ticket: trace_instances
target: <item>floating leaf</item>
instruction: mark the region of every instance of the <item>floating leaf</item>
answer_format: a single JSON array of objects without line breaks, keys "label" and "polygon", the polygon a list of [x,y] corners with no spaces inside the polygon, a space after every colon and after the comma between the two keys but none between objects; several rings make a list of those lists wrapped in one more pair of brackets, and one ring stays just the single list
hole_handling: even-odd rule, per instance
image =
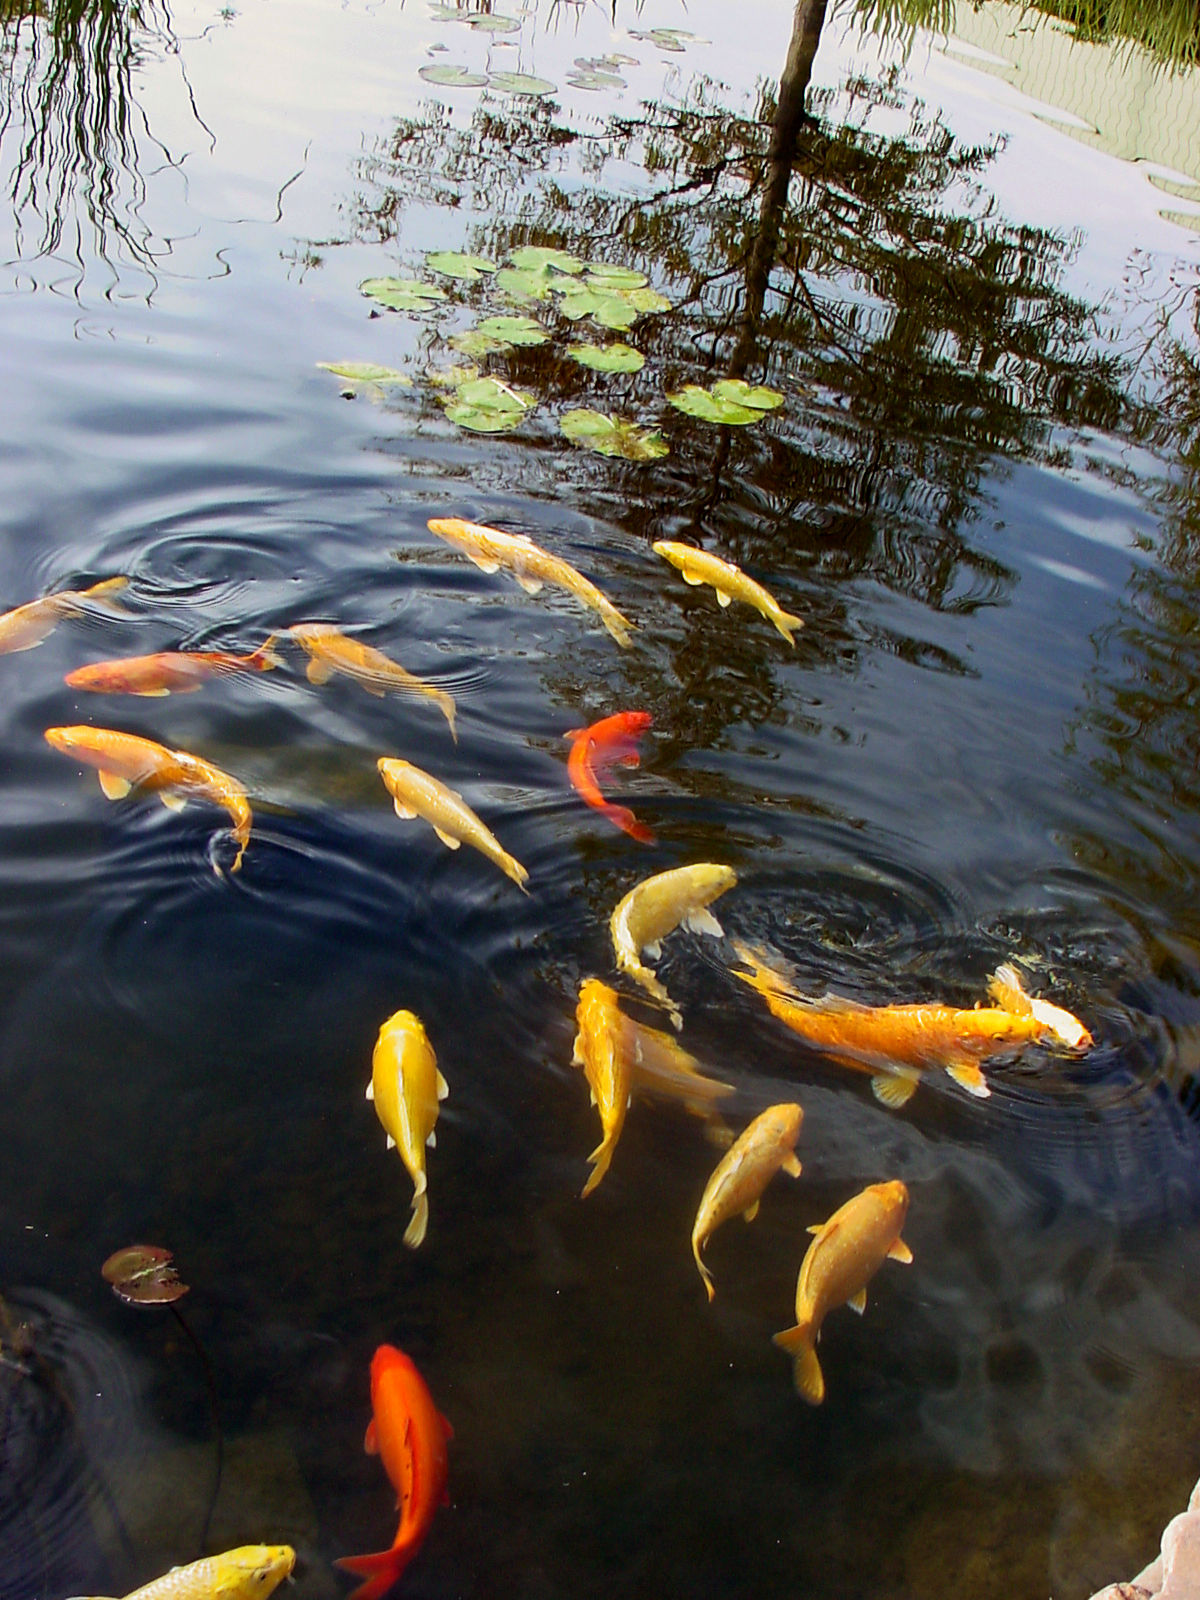
[{"label": "floating leaf", "polygon": [[479,367],[456,364],[446,368],[427,367],[426,375],[431,383],[442,388],[456,388],[479,377],[480,371]]},{"label": "floating leaf", "polygon": [[583,272],[584,264],[575,256],[564,250],[550,247],[522,246],[511,253],[510,264],[520,270],[534,272],[549,268],[571,275],[577,275]]},{"label": "floating leaf", "polygon": [[634,327],[640,312],[627,296],[610,293],[601,295],[599,308],[593,313],[595,320],[603,326],[616,331],[626,331]]},{"label": "floating leaf", "polygon": [[619,76],[591,70],[580,70],[569,75],[567,81],[570,87],[592,91],[598,91],[612,88],[623,89],[627,87],[626,80]]},{"label": "floating leaf", "polygon": [[561,419],[560,428],[563,434],[574,443],[583,445],[606,456],[619,456],[632,461],[644,462],[662,458],[670,451],[659,433],[642,430],[627,420],[584,408],[568,411]]},{"label": "floating leaf", "polygon": [[494,72],[488,75],[488,85],[492,88],[504,93],[530,97],[540,97],[555,93],[557,88],[553,82],[527,74],[516,72]]},{"label": "floating leaf", "polygon": [[718,400],[731,403],[763,413],[773,410],[782,405],[785,397],[782,393],[764,386],[752,387],[741,379],[725,379],[713,383],[712,393]]},{"label": "floating leaf", "polygon": [[482,377],[461,383],[453,400],[446,401],[446,415],[452,421],[469,430],[484,433],[504,432],[516,427],[533,404],[533,397],[511,387],[492,377]]},{"label": "floating leaf", "polygon": [[700,420],[721,425],[746,425],[762,420],[764,413],[763,409],[750,407],[729,399],[722,398],[713,392],[695,385],[687,385],[679,392],[666,394],[668,401],[679,410]]},{"label": "floating leaf", "polygon": [[517,346],[535,346],[548,342],[549,336],[533,318],[526,316],[493,316],[482,321],[478,326],[479,332]]},{"label": "floating leaf", "polygon": [[672,310],[672,302],[666,297],[649,287],[632,289],[626,296],[632,306],[640,313],[660,313]]},{"label": "floating leaf", "polygon": [[407,387],[412,387],[412,379],[400,371],[371,363],[361,362],[344,362],[340,363],[318,362],[317,367],[352,382],[373,383],[379,385],[397,384]]},{"label": "floating leaf", "polygon": [[572,320],[579,320],[597,312],[604,303],[604,297],[594,291],[586,289],[576,284],[571,287],[560,302],[559,309],[563,315]]},{"label": "floating leaf", "polygon": [[607,373],[631,373],[639,371],[645,365],[645,358],[641,353],[624,343],[616,342],[604,345],[587,343],[571,346],[567,353],[572,359],[596,371]]},{"label": "floating leaf", "polygon": [[359,286],[361,293],[390,309],[398,311],[417,312],[431,309],[431,303],[445,299],[445,292],[438,287],[415,280],[384,277],[364,280]]},{"label": "floating leaf", "polygon": [[464,88],[481,88],[487,86],[488,80],[486,75],[472,72],[465,68],[447,65],[426,65],[418,69],[418,76],[427,82],[440,86]]},{"label": "floating leaf", "polygon": [[507,295],[518,300],[531,300],[544,301],[549,298],[552,286],[552,274],[545,269],[528,270],[506,267],[497,273],[495,280],[498,287]]},{"label": "floating leaf", "polygon": [[519,20],[497,14],[477,14],[469,18],[471,27],[477,31],[495,34],[510,34],[520,30],[521,24]]},{"label": "floating leaf", "polygon": [[426,254],[426,264],[430,269],[445,276],[469,282],[477,281],[485,274],[494,273],[497,269],[496,263],[475,255],[459,252],[444,251]]},{"label": "floating leaf", "polygon": [[686,30],[670,28],[656,28],[648,30],[629,30],[631,37],[653,43],[663,50],[682,53],[687,43],[707,44],[711,42]]},{"label": "floating leaf", "polygon": [[117,1251],[106,1260],[101,1269],[102,1275],[120,1298],[130,1304],[145,1305],[167,1304],[179,1299],[188,1292],[188,1286],[181,1282],[172,1263],[173,1253],[165,1248],[145,1245],[134,1245]]},{"label": "floating leaf", "polygon": [[602,292],[635,290],[645,287],[648,282],[646,275],[638,271],[621,266],[604,263],[588,263],[585,281],[589,286]]},{"label": "floating leaf", "polygon": [[511,342],[484,332],[476,328],[452,336],[448,341],[451,347],[465,355],[478,358],[484,357],[490,354],[507,354],[514,348]]}]

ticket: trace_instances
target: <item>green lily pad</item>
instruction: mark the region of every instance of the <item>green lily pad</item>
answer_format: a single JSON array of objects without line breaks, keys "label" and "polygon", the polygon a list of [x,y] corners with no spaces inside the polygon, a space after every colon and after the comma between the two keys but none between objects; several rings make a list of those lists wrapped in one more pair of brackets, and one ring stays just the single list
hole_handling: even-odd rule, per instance
[{"label": "green lily pad", "polygon": [[763,413],[776,409],[784,403],[783,393],[764,386],[751,387],[742,379],[724,379],[713,384],[712,393],[719,401],[731,403]]},{"label": "green lily pad", "polygon": [[497,433],[511,430],[517,426],[534,403],[533,397],[492,377],[481,377],[460,384],[455,397],[445,402],[447,418],[468,430],[483,433]]},{"label": "green lily pad", "polygon": [[483,275],[496,272],[497,264],[478,256],[460,252],[443,251],[426,254],[426,265],[432,270],[442,275],[469,282],[478,281]]},{"label": "green lily pad", "polygon": [[602,292],[635,290],[645,287],[648,282],[646,275],[635,270],[616,265],[601,263],[588,263],[585,281],[588,286]]},{"label": "green lily pad", "polygon": [[567,353],[572,359],[593,370],[606,373],[631,373],[639,371],[645,365],[645,358],[641,353],[624,343],[615,342],[604,345],[587,343],[571,346]]},{"label": "green lily pad", "polygon": [[626,80],[619,76],[591,70],[579,70],[569,75],[567,81],[570,87],[592,91],[597,91],[614,88],[623,89],[627,87]]},{"label": "green lily pad", "polygon": [[660,433],[643,430],[627,420],[584,408],[568,411],[560,420],[560,430],[573,443],[582,445],[606,456],[618,456],[632,461],[645,462],[662,458],[670,452]]},{"label": "green lily pad", "polygon": [[584,264],[577,258],[565,250],[549,247],[523,246],[513,251],[509,259],[512,266],[519,270],[534,272],[549,268],[574,276],[584,272]]},{"label": "green lily pad", "polygon": [[548,269],[524,270],[512,267],[505,267],[496,274],[495,280],[497,287],[510,297],[520,301],[534,300],[543,301],[548,300],[552,286],[552,275]]},{"label": "green lily pad", "polygon": [[352,382],[373,383],[379,385],[396,384],[407,387],[412,387],[412,378],[397,370],[367,362],[317,362],[317,367]]},{"label": "green lily pad", "polygon": [[425,81],[439,86],[465,88],[481,88],[487,86],[488,80],[486,75],[474,73],[463,67],[444,65],[426,65],[418,69],[418,75]]},{"label": "green lily pad", "polygon": [[457,388],[480,377],[480,368],[470,365],[455,364],[447,368],[428,367],[425,372],[429,382],[440,388]]},{"label": "green lily pad", "polygon": [[521,25],[519,20],[497,14],[480,14],[469,17],[470,26],[476,31],[487,32],[497,35],[508,34],[519,31]]},{"label": "green lily pad", "polygon": [[[688,385],[676,393],[668,393],[666,397],[670,403],[685,414],[713,424],[745,426],[761,420],[765,414],[764,408],[745,405],[736,400],[723,397],[715,392],[722,385],[717,383],[711,391],[695,385]],[[732,385],[737,380],[722,380]]]},{"label": "green lily pad", "polygon": [[630,30],[630,37],[653,43],[662,49],[674,52],[682,52],[688,43],[706,44],[710,42],[686,30],[670,28],[655,28],[648,30]]},{"label": "green lily pad", "polygon": [[645,314],[666,312],[672,309],[672,303],[668,298],[648,287],[640,287],[628,291],[624,296],[639,313]]},{"label": "green lily pad", "polygon": [[502,340],[512,345],[530,347],[548,342],[549,336],[533,318],[526,316],[492,316],[478,324],[478,332]]},{"label": "green lily pad", "polygon": [[492,72],[488,78],[488,86],[501,92],[520,96],[540,97],[555,93],[558,86],[549,80],[518,72]]},{"label": "green lily pad", "polygon": [[360,292],[385,307],[398,311],[413,312],[430,310],[432,303],[446,298],[444,291],[438,287],[415,280],[384,277],[364,280],[359,286]]},{"label": "green lily pad", "polygon": [[475,358],[481,358],[491,354],[508,354],[514,347],[511,342],[474,328],[452,336],[448,341],[451,347],[463,354]]}]

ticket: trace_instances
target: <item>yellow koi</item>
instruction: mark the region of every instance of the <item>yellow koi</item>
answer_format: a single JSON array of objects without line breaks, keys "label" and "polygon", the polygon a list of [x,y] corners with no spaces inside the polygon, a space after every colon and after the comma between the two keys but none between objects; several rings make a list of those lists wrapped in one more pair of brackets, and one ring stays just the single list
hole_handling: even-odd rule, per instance
[{"label": "yellow koi", "polygon": [[642,950],[654,961],[661,955],[661,940],[682,923],[696,933],[722,937],[724,931],[707,906],[738,882],[734,870],[724,865],[702,863],[662,872],[645,880],[624,896],[612,914],[610,926],[617,965],[666,1007],[677,1030],[682,1026],[682,1015],[652,970],[640,962]]},{"label": "yellow koi", "polygon": [[453,739],[457,743],[455,703],[451,695],[416,676],[382,652],[342,634],[331,626],[316,624],[300,624],[290,627],[289,633],[310,655],[306,676],[313,685],[325,685],[336,672],[350,677],[369,693],[381,698],[390,691],[428,698],[438,706],[447,720]]},{"label": "yellow koi", "polygon": [[803,1110],[798,1104],[786,1103],[769,1107],[749,1124],[715,1168],[702,1195],[692,1233],[693,1254],[711,1302],[715,1296],[715,1285],[701,1254],[704,1244],[724,1221],[741,1212],[749,1223],[757,1215],[762,1194],[777,1171],[781,1169],[798,1179],[802,1170],[794,1152],[803,1121]]},{"label": "yellow koi", "polygon": [[[135,785],[158,794],[163,805],[174,812],[182,809],[188,797],[202,798],[227,809],[233,821],[232,835],[239,848],[231,871],[238,872],[251,835],[252,813],[244,790],[234,777],[201,758],[182,751],[172,751],[150,740],[115,730],[79,725],[46,729],[45,738],[52,747],[98,769],[100,787],[108,800],[124,799]],[[220,876],[220,867],[213,861],[214,871]]]},{"label": "yellow koi", "polygon": [[401,759],[382,757],[376,762],[385,785],[393,797],[395,813],[403,819],[424,818],[447,847],[456,851],[463,842],[471,845],[496,864],[524,893],[529,874],[522,864],[503,849],[496,838],[459,794],[415,765]]},{"label": "yellow koi", "polygon": [[414,1250],[425,1238],[428,1220],[426,1148],[436,1146],[435,1126],[438,1119],[440,1101],[446,1098],[450,1090],[437,1066],[436,1057],[421,1021],[411,1011],[397,1010],[380,1028],[373,1055],[372,1076],[366,1092],[387,1135],[387,1148],[396,1148],[414,1183],[413,1215],[402,1241]]},{"label": "yellow koi", "polygon": [[795,1300],[796,1325],[774,1336],[774,1343],[793,1357],[795,1387],[809,1404],[820,1404],[825,1394],[824,1378],[814,1348],[827,1313],[844,1304],[861,1315],[866,1308],[866,1287],[886,1258],[907,1264],[912,1262],[912,1253],[900,1237],[910,1200],[905,1183],[893,1181],[869,1186],[841,1207],[826,1223],[808,1229],[814,1236],[800,1269]]},{"label": "yellow koi", "polygon": [[124,1600],[266,1600],[284,1579],[290,1576],[295,1564],[295,1552],[291,1546],[248,1545],[178,1567],[127,1595]]},{"label": "yellow koi", "polygon": [[713,554],[679,542],[662,540],[654,543],[652,549],[680,571],[685,582],[694,587],[706,583],[714,587],[717,599],[722,608],[728,607],[735,598],[757,609],[794,646],[793,630],[803,627],[803,619],[785,612],[766,588],[750,578],[735,565]]},{"label": "yellow koi", "polygon": [[1074,1015],[1062,1008],[1039,998],[1029,996],[1024,989],[1017,969],[1010,962],[999,967],[989,982],[989,993],[998,1006],[1013,1015],[1030,1015],[1048,1030],[1061,1042],[1071,1049],[1088,1049],[1095,1043],[1091,1033]]},{"label": "yellow koi", "polygon": [[620,646],[629,648],[631,624],[595,585],[569,563],[541,548],[525,535],[516,535],[451,517],[428,520],[429,530],[464,553],[479,569],[490,575],[505,567],[527,593],[535,596],[546,583],[565,588],[585,605],[598,613],[607,631]]},{"label": "yellow koi", "polygon": [[129,616],[127,611],[107,597],[127,586],[128,578],[116,577],[96,584],[82,591],[65,590],[22,605],[0,616],[0,653],[16,653],[34,648],[41,644],[63,618],[86,613],[90,605],[100,605],[102,609],[116,616]]}]

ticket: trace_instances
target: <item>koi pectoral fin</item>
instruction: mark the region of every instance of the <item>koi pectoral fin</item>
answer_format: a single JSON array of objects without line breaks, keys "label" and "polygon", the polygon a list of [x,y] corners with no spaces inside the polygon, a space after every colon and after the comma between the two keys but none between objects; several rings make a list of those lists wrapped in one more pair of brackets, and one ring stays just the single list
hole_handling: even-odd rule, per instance
[{"label": "koi pectoral fin", "polygon": [[544,586],[542,581],[517,572],[514,575],[518,584],[528,595],[535,596],[540,593]]},{"label": "koi pectoral fin", "polygon": [[748,1223],[752,1222],[758,1214],[760,1207],[760,1200],[755,1200],[743,1213],[744,1220]]},{"label": "koi pectoral fin", "polygon": [[333,669],[327,664],[314,657],[310,660],[306,669],[306,675],[310,683],[319,686],[328,683],[333,675]]},{"label": "koi pectoral fin", "polygon": [[416,818],[418,814],[415,810],[409,807],[397,798],[394,801],[394,810],[397,816],[404,820],[412,820]]},{"label": "koi pectoral fin", "polygon": [[898,1237],[889,1248],[887,1254],[888,1258],[903,1264],[911,1264],[913,1260],[912,1252],[902,1239]]},{"label": "koi pectoral fin", "polygon": [[864,1287],[848,1299],[846,1303],[850,1309],[860,1316],[864,1314],[867,1302],[867,1293]]},{"label": "koi pectoral fin", "polygon": [[706,908],[697,908],[689,912],[685,918],[685,924],[689,930],[695,933],[720,938],[724,937],[724,931],[721,925],[714,915]]},{"label": "koi pectoral fin", "polygon": [[451,1441],[455,1436],[455,1431],[452,1425],[443,1414],[439,1413],[438,1415],[444,1430],[446,1439]]},{"label": "koi pectoral fin", "polygon": [[917,1085],[913,1078],[896,1076],[891,1074],[879,1074],[871,1077],[871,1086],[876,1099],[889,1110],[897,1110],[903,1108],[915,1093]]},{"label": "koi pectoral fin", "polygon": [[979,1098],[990,1097],[991,1091],[979,1066],[973,1062],[948,1063],[945,1069],[949,1077],[970,1094]]},{"label": "koi pectoral fin", "polygon": [[450,1092],[448,1084],[440,1070],[436,1070],[436,1096],[439,1101],[446,1099]]},{"label": "koi pectoral fin", "polygon": [[370,1455],[377,1455],[379,1450],[375,1420],[372,1418],[367,1427],[364,1440],[364,1451]]},{"label": "koi pectoral fin", "polygon": [[732,595],[718,587],[715,591],[718,602],[722,609],[727,608],[732,602]]},{"label": "koi pectoral fin", "polygon": [[126,779],[106,770],[100,770],[98,776],[101,789],[107,799],[113,801],[126,797],[131,791],[131,783]]},{"label": "koi pectoral fin", "polygon": [[160,789],[158,797],[163,806],[170,811],[177,813],[185,809],[186,802],[182,797],[173,791]]},{"label": "koi pectoral fin", "polygon": [[493,559],[467,552],[468,557],[477,568],[486,574],[491,575],[499,570],[500,563]]},{"label": "koi pectoral fin", "polygon": [[441,828],[434,826],[434,831],[437,836],[446,847],[452,850],[458,850],[461,846],[461,840],[451,835]]},{"label": "koi pectoral fin", "polygon": [[790,1154],[785,1157],[781,1163],[781,1169],[794,1178],[798,1178],[801,1176],[802,1168],[801,1164],[794,1154]]}]

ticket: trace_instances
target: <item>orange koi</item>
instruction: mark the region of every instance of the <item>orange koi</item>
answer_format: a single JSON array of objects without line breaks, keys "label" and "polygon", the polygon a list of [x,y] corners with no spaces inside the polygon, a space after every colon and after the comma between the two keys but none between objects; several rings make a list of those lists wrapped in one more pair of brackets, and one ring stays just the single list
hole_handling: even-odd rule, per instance
[{"label": "orange koi", "polygon": [[[158,793],[163,805],[174,812],[182,809],[187,797],[203,798],[228,810],[233,820],[232,835],[239,848],[231,870],[238,871],[250,837],[253,816],[244,790],[233,777],[203,759],[182,751],[171,751],[156,742],[119,731],[80,725],[46,729],[44,738],[54,748],[98,769],[101,790],[109,800],[122,799],[135,786]],[[214,861],[214,872],[222,874]]]},{"label": "orange koi", "polygon": [[272,648],[278,636],[273,634],[255,652],[244,655],[218,651],[173,651],[102,661],[81,667],[66,675],[67,686],[94,692],[130,694],[147,697],[196,692],[210,678],[242,672],[267,672],[283,665],[282,661]]},{"label": "orange koi", "polygon": [[439,1506],[448,1503],[446,1442],[453,1437],[453,1427],[437,1410],[428,1388],[410,1357],[386,1343],[376,1350],[371,1367],[372,1422],[368,1425],[364,1445],[368,1454],[379,1454],[389,1479],[397,1493],[401,1516],[394,1543],[387,1551],[336,1560],[336,1566],[365,1580],[347,1600],[379,1600],[398,1580],[423,1543]]},{"label": "orange koi", "polygon": [[635,746],[639,736],[652,724],[651,714],[641,711],[628,711],[606,717],[586,728],[572,730],[563,737],[573,742],[567,766],[570,781],[585,803],[603,814],[617,827],[641,843],[653,844],[656,838],[649,827],[638,821],[630,809],[607,801],[599,788],[597,772],[615,764],[636,768],[640,759]]}]

